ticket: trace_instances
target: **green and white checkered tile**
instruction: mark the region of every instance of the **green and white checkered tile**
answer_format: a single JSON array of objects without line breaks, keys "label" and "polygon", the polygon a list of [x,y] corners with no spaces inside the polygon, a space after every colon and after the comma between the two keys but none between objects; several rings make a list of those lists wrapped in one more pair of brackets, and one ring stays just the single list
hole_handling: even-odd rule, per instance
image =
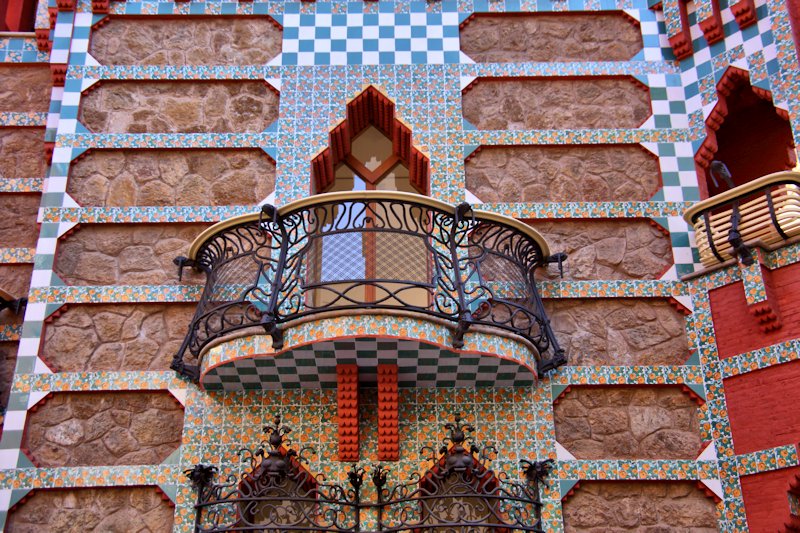
[{"label": "green and white checkered tile", "polygon": [[376,368],[378,364],[397,364],[399,368],[399,384],[403,387],[529,386],[534,383],[534,377],[529,369],[512,361],[486,355],[472,354],[459,354],[431,345],[409,340],[359,338],[345,340],[325,341],[289,351],[277,357],[267,355],[237,359],[213,368],[202,377],[203,385],[208,390],[234,391],[256,389],[307,388],[336,387],[336,364],[358,364],[361,382],[376,383]]}]

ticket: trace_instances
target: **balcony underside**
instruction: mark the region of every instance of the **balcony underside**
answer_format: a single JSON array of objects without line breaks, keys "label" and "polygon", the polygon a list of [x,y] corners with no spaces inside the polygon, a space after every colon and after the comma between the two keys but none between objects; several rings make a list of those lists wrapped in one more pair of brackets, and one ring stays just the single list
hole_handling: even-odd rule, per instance
[{"label": "balcony underside", "polygon": [[376,381],[377,364],[397,364],[400,387],[528,386],[535,383],[538,354],[533,346],[521,339],[476,329],[465,334],[463,348],[455,351],[450,344],[451,330],[444,325],[419,317],[380,314],[342,316],[308,321],[286,330],[284,350],[273,351],[271,336],[255,333],[225,341],[215,345],[204,354],[199,383],[207,390],[233,391],[271,389],[336,387],[336,364],[359,364],[359,376],[367,384]]}]

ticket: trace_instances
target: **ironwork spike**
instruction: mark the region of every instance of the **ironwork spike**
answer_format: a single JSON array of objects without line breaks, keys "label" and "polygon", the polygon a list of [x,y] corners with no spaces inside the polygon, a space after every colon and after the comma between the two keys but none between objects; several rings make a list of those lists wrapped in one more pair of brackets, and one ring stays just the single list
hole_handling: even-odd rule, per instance
[{"label": "ironwork spike", "polygon": [[377,465],[373,465],[373,472],[371,478],[374,485],[380,492],[387,483],[387,477],[390,470],[389,468],[379,464]]},{"label": "ironwork spike", "polygon": [[192,484],[197,490],[201,490],[210,485],[217,472],[217,468],[212,465],[206,465],[199,463],[192,468],[184,470],[184,475],[188,477]]}]

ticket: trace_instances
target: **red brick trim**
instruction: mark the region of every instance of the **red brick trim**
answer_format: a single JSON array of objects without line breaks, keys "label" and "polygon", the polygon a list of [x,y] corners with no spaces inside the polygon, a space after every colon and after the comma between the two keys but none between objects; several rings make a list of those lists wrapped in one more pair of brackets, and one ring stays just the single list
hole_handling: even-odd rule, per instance
[{"label": "red brick trim", "polygon": [[693,54],[693,50],[687,9],[685,0],[678,0],[679,16],[680,20],[681,30],[677,35],[671,36],[668,40],[677,59],[681,60]]},{"label": "red brick trim", "polygon": [[718,0],[711,0],[712,8],[712,15],[708,18],[698,23],[709,45],[721,41],[724,37],[723,25]]},{"label": "red brick trim", "polygon": [[54,87],[63,87],[65,83],[66,74],[68,65],[64,64],[52,64],[50,65],[52,81]]},{"label": "red brick trim", "polygon": [[731,5],[731,10],[740,29],[746,28],[756,23],[757,19],[756,12],[756,8],[754,0],[740,0],[740,1]]},{"label": "red brick trim", "polygon": [[380,364],[377,368],[378,406],[378,461],[399,461],[399,421],[398,366],[394,364]]},{"label": "red brick trim", "polygon": [[50,52],[52,48],[52,42],[50,39],[50,28],[36,28],[35,31],[37,46],[38,51],[43,52]]},{"label": "red brick trim", "polygon": [[353,364],[338,364],[337,369],[337,380],[338,388],[337,392],[338,414],[339,461],[348,462],[355,462],[359,460],[358,396],[358,366]]}]

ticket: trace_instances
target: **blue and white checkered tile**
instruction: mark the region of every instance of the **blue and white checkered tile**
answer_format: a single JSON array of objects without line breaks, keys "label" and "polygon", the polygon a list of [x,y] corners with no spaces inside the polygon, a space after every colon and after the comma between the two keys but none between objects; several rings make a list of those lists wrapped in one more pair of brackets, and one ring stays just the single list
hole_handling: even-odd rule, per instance
[{"label": "blue and white checkered tile", "polygon": [[346,65],[369,64],[432,64],[455,63],[460,62],[458,12],[431,13],[415,10],[413,5],[411,13],[367,13],[359,12],[343,14],[318,13],[312,14],[285,14],[283,18],[284,28],[282,58],[282,65]]}]

